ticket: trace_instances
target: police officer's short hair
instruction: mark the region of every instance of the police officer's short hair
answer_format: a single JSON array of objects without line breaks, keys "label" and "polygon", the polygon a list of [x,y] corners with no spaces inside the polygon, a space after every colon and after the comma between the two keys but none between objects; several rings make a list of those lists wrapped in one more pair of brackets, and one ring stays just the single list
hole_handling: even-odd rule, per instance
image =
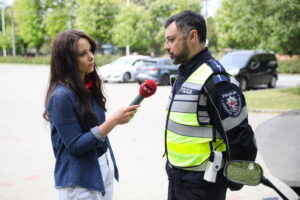
[{"label": "police officer's short hair", "polygon": [[195,29],[198,33],[199,37],[199,41],[200,43],[204,43],[206,42],[207,32],[206,23],[204,17],[200,14],[194,11],[190,10],[184,10],[179,13],[171,16],[166,20],[165,27],[166,28],[173,22],[175,21],[177,28],[182,31],[183,34],[186,39],[187,37],[190,32],[190,31]]}]

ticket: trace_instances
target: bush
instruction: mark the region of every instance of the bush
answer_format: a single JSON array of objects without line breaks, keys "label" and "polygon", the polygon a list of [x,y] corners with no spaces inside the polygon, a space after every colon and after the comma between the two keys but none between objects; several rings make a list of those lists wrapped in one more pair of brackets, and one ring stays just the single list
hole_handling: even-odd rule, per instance
[{"label": "bush", "polygon": [[120,55],[107,55],[97,54],[95,58],[96,64],[99,68],[100,67],[106,64],[110,63],[120,57]]},{"label": "bush", "polygon": [[[7,57],[0,56],[0,63],[12,63],[31,64],[42,64],[49,65],[50,63],[50,56],[44,56],[32,57],[18,56],[12,57],[14,56],[5,56]],[[97,54],[95,58],[95,59],[97,66],[102,66],[113,61],[114,60],[120,57],[120,55],[105,55]]]},{"label": "bush", "polygon": [[295,59],[283,60],[279,60],[278,63],[279,67],[278,69],[279,73],[296,74],[300,74],[300,58],[293,58]]},{"label": "bush", "polygon": [[5,57],[1,56],[0,59],[0,63],[13,63],[30,64],[49,64],[50,62],[50,56],[46,56],[32,57],[18,56],[12,57],[14,56],[7,56]]}]

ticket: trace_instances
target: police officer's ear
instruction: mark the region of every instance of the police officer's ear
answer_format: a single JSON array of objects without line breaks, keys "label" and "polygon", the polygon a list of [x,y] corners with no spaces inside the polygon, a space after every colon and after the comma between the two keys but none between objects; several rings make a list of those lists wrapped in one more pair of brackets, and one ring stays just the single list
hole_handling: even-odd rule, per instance
[{"label": "police officer's ear", "polygon": [[197,30],[193,29],[194,30],[191,30],[188,36],[189,41],[193,43],[195,43],[199,41],[198,37],[199,37]]}]

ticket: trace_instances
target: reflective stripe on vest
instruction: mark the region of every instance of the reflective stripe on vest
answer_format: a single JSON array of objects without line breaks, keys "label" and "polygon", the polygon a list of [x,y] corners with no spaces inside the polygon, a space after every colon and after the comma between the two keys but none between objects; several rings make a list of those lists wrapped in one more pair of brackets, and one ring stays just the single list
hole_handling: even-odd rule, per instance
[{"label": "reflective stripe on vest", "polygon": [[225,132],[226,131],[227,131],[235,127],[241,123],[242,121],[246,119],[248,114],[246,106],[245,105],[242,109],[241,113],[236,117],[232,117],[230,116],[222,120],[221,122]]},{"label": "reflective stripe on vest", "polygon": [[[203,64],[183,83],[179,91],[175,95],[171,105],[171,98],[169,99],[168,108],[170,113],[167,125],[166,138],[167,154],[170,164],[176,167],[195,167],[200,165],[206,161],[209,158],[211,151],[209,142],[212,142],[213,147],[219,151],[226,151],[226,146],[221,138],[221,136],[217,131],[216,136],[217,140],[213,143],[213,127],[209,125],[200,125],[201,122],[209,123],[210,119],[207,111],[198,111],[198,104],[202,106],[206,106],[206,101],[205,96],[200,94],[203,86],[209,77],[213,74],[213,70],[207,64]],[[224,123],[229,125],[225,120]]]},{"label": "reflective stripe on vest", "polygon": [[[209,142],[213,139],[209,138],[203,138],[183,136],[174,133],[170,131],[167,131],[167,138],[168,152],[167,152],[169,162],[174,166],[179,167],[191,167],[200,165],[209,158],[211,151],[210,152]],[[213,148],[219,151],[225,151],[226,147],[222,139],[217,139],[216,142],[213,142]]]},{"label": "reflective stripe on vest", "polygon": [[[212,135],[212,127],[210,126],[195,126],[197,127],[188,126],[176,123],[171,120],[169,120],[168,125],[168,130],[175,134],[181,135],[184,136],[196,137],[209,138],[211,139]],[[216,138],[218,139],[222,139],[222,138],[219,132],[217,130],[216,133]]]}]

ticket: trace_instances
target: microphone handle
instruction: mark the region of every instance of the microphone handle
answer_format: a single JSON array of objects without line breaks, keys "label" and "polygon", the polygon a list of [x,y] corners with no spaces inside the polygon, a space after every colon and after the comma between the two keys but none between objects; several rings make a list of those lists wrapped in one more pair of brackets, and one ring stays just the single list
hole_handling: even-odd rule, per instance
[{"label": "microphone handle", "polygon": [[135,99],[131,102],[130,106],[133,105],[139,105],[142,101],[144,98],[144,97],[139,94],[135,97]]}]

